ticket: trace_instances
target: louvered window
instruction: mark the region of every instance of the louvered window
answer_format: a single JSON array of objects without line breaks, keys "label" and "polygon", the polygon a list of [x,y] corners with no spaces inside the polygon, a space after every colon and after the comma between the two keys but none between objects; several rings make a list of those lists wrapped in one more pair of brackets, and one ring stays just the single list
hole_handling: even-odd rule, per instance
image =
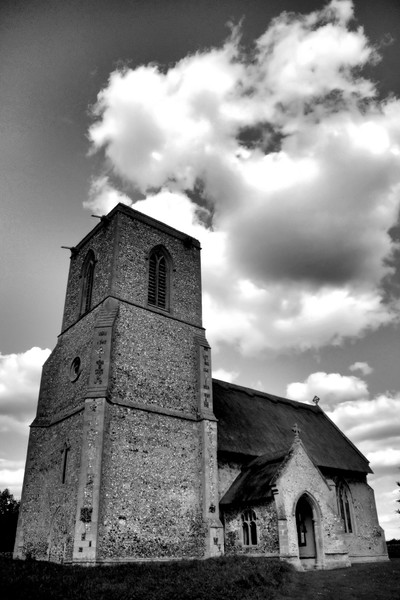
[{"label": "louvered window", "polygon": [[93,251],[90,250],[87,255],[84,262],[82,270],[82,281],[81,296],[80,315],[84,314],[91,309],[92,301],[92,294],[94,279],[95,257]]},{"label": "louvered window", "polygon": [[162,250],[159,249],[152,252],[149,259],[149,276],[148,299],[148,303],[162,309],[169,309],[168,288],[168,262],[166,257]]}]

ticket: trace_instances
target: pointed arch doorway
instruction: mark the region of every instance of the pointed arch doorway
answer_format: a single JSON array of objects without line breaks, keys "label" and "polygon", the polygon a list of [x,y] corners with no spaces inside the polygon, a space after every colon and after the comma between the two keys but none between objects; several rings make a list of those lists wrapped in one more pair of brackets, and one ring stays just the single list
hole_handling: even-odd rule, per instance
[{"label": "pointed arch doorway", "polygon": [[304,493],[299,499],[296,506],[295,514],[299,552],[299,557],[304,567],[312,568],[316,565],[318,552],[317,547],[315,514],[311,499]]}]

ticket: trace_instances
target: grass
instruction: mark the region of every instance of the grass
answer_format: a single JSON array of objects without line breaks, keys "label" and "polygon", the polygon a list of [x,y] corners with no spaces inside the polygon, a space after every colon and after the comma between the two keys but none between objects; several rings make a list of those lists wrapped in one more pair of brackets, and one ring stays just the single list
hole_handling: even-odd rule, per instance
[{"label": "grass", "polygon": [[278,596],[279,600],[386,600],[400,600],[400,559],[396,558],[384,563],[370,563],[358,564],[348,568],[330,571],[315,571],[303,573],[295,573],[286,592]]},{"label": "grass", "polygon": [[0,593],[2,600],[14,600],[19,597],[28,600],[183,600],[222,600],[226,598],[233,600],[275,600],[279,591],[285,590],[293,570],[286,564],[276,560],[249,558],[224,557],[205,561],[183,561],[167,563],[147,563],[89,568],[74,566],[65,566],[33,561],[15,561],[3,559],[0,563]]},{"label": "grass", "polygon": [[393,559],[386,563],[359,564],[347,569],[301,573],[295,572],[285,563],[270,559],[242,557],[238,558],[225,558],[203,561],[186,561],[171,563],[151,563],[89,568],[64,566],[32,561],[14,561],[0,558],[0,592],[2,600],[14,600],[19,597],[28,600],[209,600],[315,600],[400,600],[400,559]]}]

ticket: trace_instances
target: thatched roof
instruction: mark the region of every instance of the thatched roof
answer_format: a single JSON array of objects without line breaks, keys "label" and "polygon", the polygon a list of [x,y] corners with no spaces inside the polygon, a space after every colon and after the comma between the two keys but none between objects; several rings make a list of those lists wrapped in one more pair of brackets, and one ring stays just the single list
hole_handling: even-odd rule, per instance
[{"label": "thatched roof", "polygon": [[263,456],[254,460],[242,470],[220,501],[220,505],[230,505],[234,504],[249,505],[254,505],[265,500],[271,493],[271,485],[274,480],[277,473],[285,458],[274,461],[269,461]]},{"label": "thatched roof", "polygon": [[318,406],[293,401],[222,381],[213,380],[214,413],[218,420],[218,452],[223,453],[239,454],[251,457],[263,456],[266,462],[273,461],[287,454],[294,440],[293,426],[297,423],[300,430],[300,438],[316,467],[363,473],[372,473],[368,461],[326,415]]}]

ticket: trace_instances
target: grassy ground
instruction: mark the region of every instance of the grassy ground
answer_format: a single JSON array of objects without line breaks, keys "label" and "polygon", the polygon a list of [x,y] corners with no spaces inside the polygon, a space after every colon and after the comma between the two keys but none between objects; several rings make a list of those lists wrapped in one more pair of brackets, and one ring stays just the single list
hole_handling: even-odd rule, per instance
[{"label": "grassy ground", "polygon": [[283,562],[260,559],[243,558],[227,558],[205,561],[196,561],[89,568],[60,566],[47,563],[16,561],[0,559],[0,595],[3,600],[13,600],[21,598],[25,600],[216,600],[338,600],[400,600],[400,559],[392,559],[389,563],[363,564],[340,570],[297,573]]},{"label": "grassy ground", "polygon": [[0,561],[0,596],[2,600],[13,600],[17,599],[30,600],[225,600],[275,600],[278,590],[283,591],[292,573],[288,565],[277,560],[242,558],[224,558],[205,561],[183,561],[168,563],[152,563],[99,567],[92,568],[64,566],[41,562],[4,560]]},{"label": "grassy ground", "polygon": [[349,568],[330,571],[315,571],[303,573],[295,573],[286,592],[278,596],[279,600],[400,600],[400,558],[396,558],[384,563],[367,563],[355,565]]}]

